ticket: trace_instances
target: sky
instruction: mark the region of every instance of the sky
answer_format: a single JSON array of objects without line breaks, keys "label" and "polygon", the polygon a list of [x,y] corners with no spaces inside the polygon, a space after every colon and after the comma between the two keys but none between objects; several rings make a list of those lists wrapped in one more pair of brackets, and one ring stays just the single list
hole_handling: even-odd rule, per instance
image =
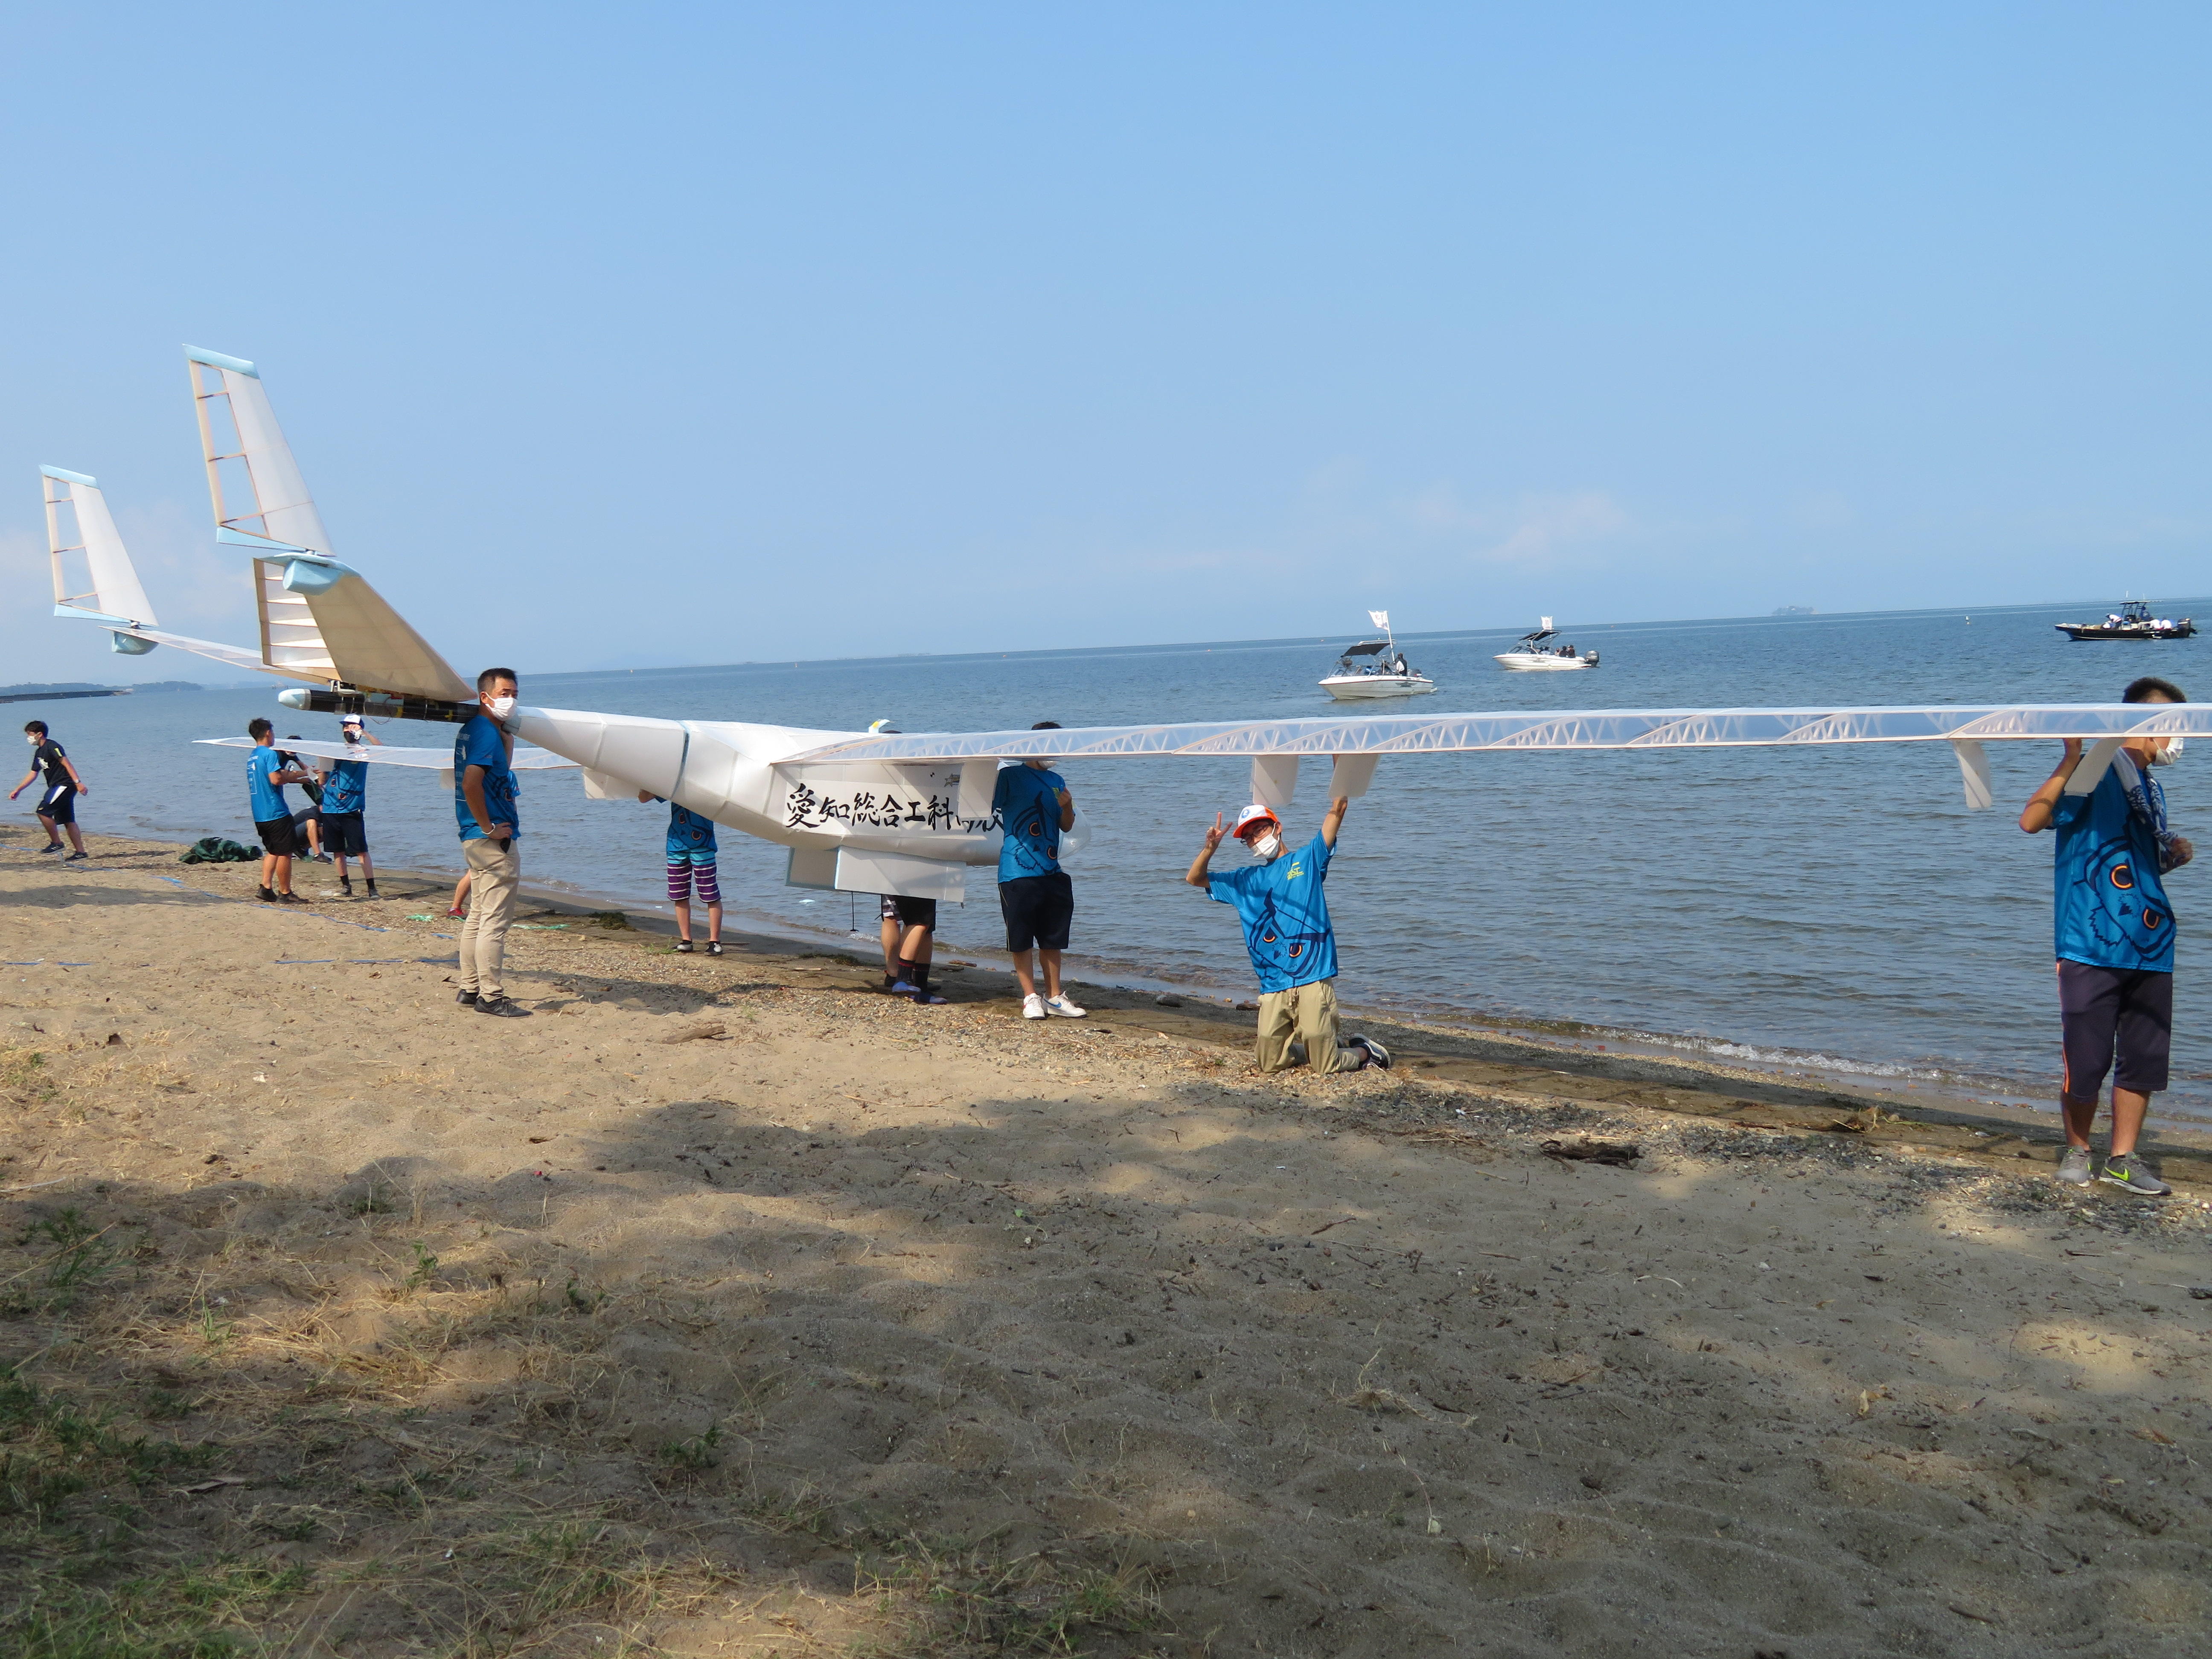
[{"label": "sky", "polygon": [[2203,88],[2212,12],[2201,5],[1966,3],[836,5],[46,6],[26,0],[0,61],[0,313],[14,320],[0,428],[0,680],[232,678],[197,659],[112,656],[99,630],[51,618],[39,465],[98,476],[167,628],[246,644],[256,637],[242,556],[215,544],[180,345],[255,360],[336,545],[465,672],[495,659],[532,671],[1357,632],[1373,606],[1407,629],[2016,602],[2212,592]]}]

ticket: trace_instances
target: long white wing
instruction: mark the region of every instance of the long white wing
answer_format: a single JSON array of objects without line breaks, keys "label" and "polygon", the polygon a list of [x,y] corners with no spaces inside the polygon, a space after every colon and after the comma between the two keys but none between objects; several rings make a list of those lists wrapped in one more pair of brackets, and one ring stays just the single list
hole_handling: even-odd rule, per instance
[{"label": "long white wing", "polygon": [[465,701],[474,694],[437,652],[356,571],[331,556],[328,536],[275,416],[257,368],[250,362],[186,346],[219,540],[254,550],[255,586],[265,666],[291,678],[441,700]]},{"label": "long white wing", "polygon": [[[289,751],[332,760],[356,760],[374,763],[436,769],[452,769],[454,751],[450,745],[440,747],[365,745],[357,748],[340,742],[287,738],[279,738],[280,746]],[[578,763],[539,748],[519,744],[509,763],[515,771],[572,769]],[[240,737],[198,739],[193,741],[215,747],[250,748],[255,745],[252,739]]]},{"label": "long white wing", "polygon": [[2016,739],[2166,735],[2212,736],[2212,704],[2085,704],[1565,711],[1348,716],[945,734],[856,735],[787,757],[790,761],[945,761],[981,757],[1065,759],[1163,755],[1251,757],[1377,755],[1518,750],[1557,750]]}]

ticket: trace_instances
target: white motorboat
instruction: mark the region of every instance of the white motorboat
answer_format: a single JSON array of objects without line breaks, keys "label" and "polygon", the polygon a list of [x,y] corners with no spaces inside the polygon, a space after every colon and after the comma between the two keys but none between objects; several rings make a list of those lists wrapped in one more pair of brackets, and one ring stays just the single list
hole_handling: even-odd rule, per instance
[{"label": "white motorboat", "polygon": [[1601,657],[1595,648],[1578,656],[1569,643],[1553,646],[1546,642],[1558,637],[1550,617],[1541,618],[1541,627],[1523,636],[1511,651],[1496,654],[1493,659],[1508,670],[1540,672],[1583,670],[1597,666]]},{"label": "white motorboat", "polygon": [[1334,672],[1317,683],[1335,699],[1349,701],[1433,693],[1437,690],[1434,681],[1412,666],[1395,644],[1387,611],[1370,611],[1370,620],[1385,632],[1385,639],[1357,642],[1345,649]]}]

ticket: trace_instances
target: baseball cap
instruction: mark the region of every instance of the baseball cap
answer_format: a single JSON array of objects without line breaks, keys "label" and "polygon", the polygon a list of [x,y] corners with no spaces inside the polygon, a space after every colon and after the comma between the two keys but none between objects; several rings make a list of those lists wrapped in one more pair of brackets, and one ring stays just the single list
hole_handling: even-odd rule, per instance
[{"label": "baseball cap", "polygon": [[1232,833],[1240,838],[1250,826],[1263,821],[1274,823],[1279,830],[1281,823],[1270,808],[1262,804],[1254,804],[1244,808],[1238,815]]}]

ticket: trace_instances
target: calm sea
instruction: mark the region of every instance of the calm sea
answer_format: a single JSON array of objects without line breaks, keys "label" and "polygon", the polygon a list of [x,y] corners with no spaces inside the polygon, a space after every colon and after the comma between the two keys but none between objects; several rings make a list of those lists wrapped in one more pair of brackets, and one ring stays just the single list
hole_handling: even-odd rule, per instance
[{"label": "calm sea", "polygon": [[[2051,841],[2017,831],[2016,805],[2050,771],[2057,745],[1991,744],[1998,810],[1969,814],[1948,746],[1390,757],[1347,821],[1328,882],[1348,1001],[1755,1059],[1817,1061],[1852,1072],[2036,1099],[2055,1090],[2057,1034],[2051,951]],[[1406,635],[1408,655],[1441,686],[1419,711],[2113,699],[2131,676],[2159,672],[2203,696],[2207,643],[2070,644],[2050,627],[2092,606],[1599,625],[1568,634],[1604,660],[1586,674],[1508,674],[1491,662],[1510,634]],[[909,732],[1321,714],[1335,708],[1315,685],[1346,635],[1300,640],[527,676],[525,700],[550,706],[857,729],[880,717]],[[1204,826],[1246,799],[1246,762],[1158,759],[1075,762],[1065,770],[1096,831],[1073,872],[1085,972],[1250,994],[1234,915],[1180,883]],[[95,790],[82,815],[88,827],[189,838],[214,831],[250,841],[241,756],[187,740],[240,732],[254,713],[278,714],[280,732],[333,735],[335,720],[276,711],[270,688],[9,706],[50,720]],[[522,808],[530,877],[635,902],[659,896],[662,808],[586,801],[572,773],[526,779]],[[837,939],[876,933],[869,904],[784,887],[784,850],[726,833],[720,869],[733,924]],[[2171,878],[2182,922],[2172,1112],[2212,1117],[2212,980],[2194,970],[2198,925],[2212,928],[2212,858]],[[432,774],[380,769],[371,779],[371,848],[394,866],[459,869],[450,805]],[[987,955],[1002,938],[987,872],[965,908],[945,908],[940,934],[953,951]],[[2204,838],[2205,754],[2163,773],[2178,827]],[[1294,840],[1310,835],[1326,805],[1312,777],[1289,815]],[[388,741],[441,743],[452,729],[400,725]],[[161,665],[189,678],[196,659]]]}]

